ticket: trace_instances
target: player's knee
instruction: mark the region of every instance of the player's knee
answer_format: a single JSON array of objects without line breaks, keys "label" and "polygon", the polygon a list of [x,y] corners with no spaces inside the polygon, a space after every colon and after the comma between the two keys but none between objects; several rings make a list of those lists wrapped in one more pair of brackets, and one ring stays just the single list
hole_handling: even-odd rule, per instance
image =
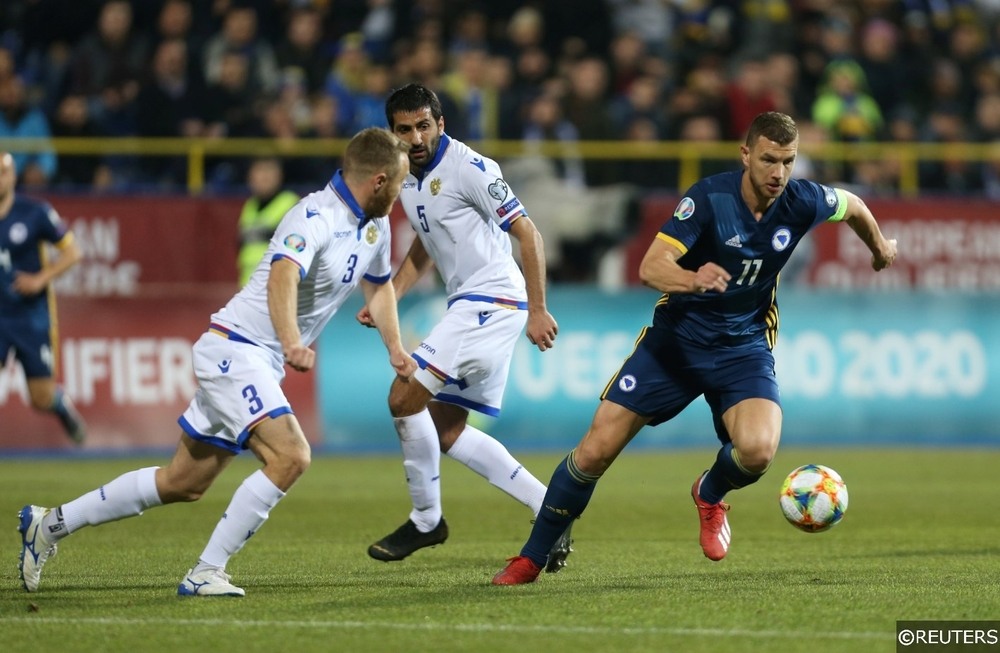
[{"label": "player's knee", "polygon": [[748,472],[762,474],[768,469],[775,455],[775,448],[761,444],[741,448],[736,451],[739,465]]},{"label": "player's knee", "polygon": [[388,398],[388,405],[391,415],[395,418],[413,415],[427,408],[433,397],[433,393],[426,388],[414,378],[402,379],[397,377],[392,383]]}]

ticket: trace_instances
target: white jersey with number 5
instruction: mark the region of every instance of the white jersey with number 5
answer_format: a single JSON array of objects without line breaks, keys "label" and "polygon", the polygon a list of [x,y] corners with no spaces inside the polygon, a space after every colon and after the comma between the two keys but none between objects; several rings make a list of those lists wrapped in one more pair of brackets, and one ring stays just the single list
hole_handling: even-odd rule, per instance
[{"label": "white jersey with number 5", "polygon": [[297,320],[303,344],[310,345],[362,279],[377,283],[387,283],[391,274],[389,221],[385,218],[367,219],[338,171],[324,189],[310,194],[298,202],[283,218],[270,242],[266,253],[245,287],[223,308],[211,317],[213,322],[257,344],[271,349],[281,356],[282,351],[272,325],[267,302],[267,281],[272,261],[284,258],[298,265],[300,278],[297,294]]},{"label": "white jersey with number 5", "polygon": [[434,262],[445,284],[449,304],[459,298],[480,299],[500,304],[511,303],[523,304],[527,300],[524,278],[512,255],[512,246],[507,232],[515,219],[526,214],[525,209],[503,179],[499,164],[479,154],[461,142],[442,134],[437,152],[420,176],[408,175],[403,184],[400,199],[410,223]]}]

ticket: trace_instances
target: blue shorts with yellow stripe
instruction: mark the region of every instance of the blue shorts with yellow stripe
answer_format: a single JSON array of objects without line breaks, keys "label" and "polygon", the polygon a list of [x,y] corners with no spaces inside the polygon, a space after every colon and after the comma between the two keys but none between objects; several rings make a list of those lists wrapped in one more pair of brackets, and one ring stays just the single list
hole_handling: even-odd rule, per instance
[{"label": "blue shorts with yellow stripe", "polygon": [[647,327],[641,332],[634,350],[605,388],[602,397],[649,419],[649,425],[657,425],[673,418],[702,394],[712,411],[717,435],[723,443],[731,440],[721,420],[724,412],[741,401],[751,398],[765,398],[780,404],[780,397],[774,370],[774,358],[763,336],[741,343],[718,348],[696,344],[679,336],[669,327]]}]

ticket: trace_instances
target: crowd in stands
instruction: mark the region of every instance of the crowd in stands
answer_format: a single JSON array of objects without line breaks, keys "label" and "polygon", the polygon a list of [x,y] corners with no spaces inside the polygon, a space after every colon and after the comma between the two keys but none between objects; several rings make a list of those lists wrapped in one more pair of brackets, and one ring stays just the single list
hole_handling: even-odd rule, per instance
[{"label": "crowd in stands", "polygon": [[[416,80],[438,90],[444,104],[447,132],[461,140],[500,139],[559,142],[564,154],[555,160],[556,173],[568,186],[593,188],[621,182],[676,191],[676,162],[620,163],[582,158],[575,148],[580,141],[739,140],[757,112],[776,109],[791,114],[801,125],[804,141],[997,142],[1000,132],[1000,0],[492,0],[480,2],[449,0],[5,0],[0,5],[0,136],[264,138],[286,140],[349,136],[365,126],[386,124],[382,104],[393,87]],[[23,186],[53,189],[185,190],[185,158],[20,152],[17,160]],[[921,191],[1000,196],[1000,163],[957,160],[921,164]],[[838,165],[804,162],[807,172],[890,193],[898,171],[885,163]],[[285,158],[285,177],[292,186],[310,188],[328,178],[336,163],[326,156]],[[211,189],[242,188],[249,159],[211,158],[207,178]]]}]

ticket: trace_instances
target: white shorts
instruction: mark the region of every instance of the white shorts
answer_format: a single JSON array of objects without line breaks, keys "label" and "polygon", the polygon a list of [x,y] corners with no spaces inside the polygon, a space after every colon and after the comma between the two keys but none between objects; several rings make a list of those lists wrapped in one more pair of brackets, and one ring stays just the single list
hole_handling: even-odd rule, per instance
[{"label": "white shorts", "polygon": [[442,319],[416,349],[413,355],[419,366],[413,377],[435,395],[436,400],[453,404],[492,416],[499,415],[514,348],[526,325],[528,311],[508,308],[488,302],[460,300],[450,306]]},{"label": "white shorts", "polygon": [[192,438],[237,453],[246,448],[251,429],[263,420],[292,412],[289,403],[280,386],[285,374],[283,362],[271,350],[255,345],[230,339],[213,331],[202,335],[193,347],[193,365],[198,384],[194,398],[178,421],[183,430]]}]

